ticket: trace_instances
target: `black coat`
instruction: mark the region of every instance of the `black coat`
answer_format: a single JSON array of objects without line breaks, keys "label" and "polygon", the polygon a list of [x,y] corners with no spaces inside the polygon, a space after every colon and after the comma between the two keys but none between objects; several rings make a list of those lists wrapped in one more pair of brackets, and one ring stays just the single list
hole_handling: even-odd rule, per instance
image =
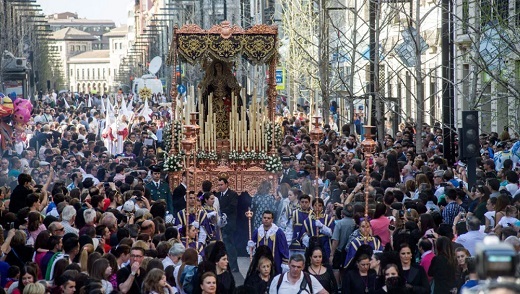
[{"label": "black coat", "polygon": [[456,287],[456,270],[454,266],[450,265],[446,257],[441,255],[437,255],[432,259],[428,274],[433,277],[434,285],[434,289],[433,293],[448,293],[452,288]]},{"label": "black coat", "polygon": [[26,188],[26,187],[19,185],[17,185],[13,190],[12,194],[11,194],[9,206],[9,211],[15,213],[15,214],[23,208],[26,207],[26,199],[29,194],[33,193],[32,190]]},{"label": "black coat", "polygon": [[228,188],[226,194],[222,195],[222,193],[218,193],[217,192],[220,204],[220,212],[227,215],[227,225],[221,230],[224,232],[233,233],[236,229],[237,212],[238,200],[238,193]]},{"label": "black coat", "polygon": [[425,293],[430,293],[430,287],[426,273],[422,266],[413,264],[408,271],[403,271],[403,276],[405,279],[407,284],[413,286],[413,293],[420,294]]},{"label": "black coat", "polygon": [[173,215],[176,216],[176,213],[186,208],[186,203],[185,199],[186,191],[187,191],[185,186],[181,184],[179,184],[174,190],[172,193],[172,197],[173,211]]},{"label": "black coat", "polygon": [[366,287],[371,292],[375,291],[376,280],[376,276],[374,272],[369,271],[367,277],[361,277],[358,269],[353,269],[345,272],[342,277],[342,289],[341,293],[365,293]]}]

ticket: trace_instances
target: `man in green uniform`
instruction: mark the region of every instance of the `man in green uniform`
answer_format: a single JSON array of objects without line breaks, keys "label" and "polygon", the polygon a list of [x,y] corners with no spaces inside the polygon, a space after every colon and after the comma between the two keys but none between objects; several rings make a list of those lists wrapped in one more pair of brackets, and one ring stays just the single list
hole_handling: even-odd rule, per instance
[{"label": "man in green uniform", "polygon": [[166,208],[169,213],[173,213],[172,194],[170,188],[167,182],[161,180],[161,168],[157,165],[153,165],[149,167],[152,174],[152,180],[146,184],[146,188],[150,190],[151,197],[152,203],[162,199],[165,200],[167,205]]}]

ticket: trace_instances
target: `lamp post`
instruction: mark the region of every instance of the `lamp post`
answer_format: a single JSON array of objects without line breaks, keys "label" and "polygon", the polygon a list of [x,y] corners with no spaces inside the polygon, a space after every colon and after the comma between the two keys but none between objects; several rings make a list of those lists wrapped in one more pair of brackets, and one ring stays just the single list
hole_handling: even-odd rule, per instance
[{"label": "lamp post", "polygon": [[324,134],[323,130],[320,127],[320,123],[319,121],[321,117],[319,116],[315,116],[313,117],[314,121],[314,124],[313,122],[314,127],[310,132],[310,136],[315,146],[315,199],[319,198],[318,197],[318,175],[319,169],[318,162],[319,158],[318,153],[318,147],[319,143],[322,139]]},{"label": "lamp post", "polygon": [[372,133],[371,135],[372,128],[371,124],[366,126],[364,126],[365,130],[365,139],[361,143],[365,159],[366,180],[365,181],[365,219],[369,218],[368,217],[368,201],[369,193],[370,175],[370,167],[373,163],[372,156],[375,150],[376,146],[376,142],[372,138]]}]

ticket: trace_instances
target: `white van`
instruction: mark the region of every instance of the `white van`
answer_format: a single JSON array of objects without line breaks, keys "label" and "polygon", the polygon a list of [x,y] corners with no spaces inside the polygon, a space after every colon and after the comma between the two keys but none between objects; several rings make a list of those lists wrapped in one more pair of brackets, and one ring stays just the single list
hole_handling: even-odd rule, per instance
[{"label": "white van", "polygon": [[152,94],[163,93],[165,93],[164,92],[161,80],[157,79],[154,75],[148,74],[150,75],[144,75],[140,78],[134,79],[132,87],[132,91],[134,95],[138,95],[139,94],[139,90],[145,87],[150,89],[152,93]]}]

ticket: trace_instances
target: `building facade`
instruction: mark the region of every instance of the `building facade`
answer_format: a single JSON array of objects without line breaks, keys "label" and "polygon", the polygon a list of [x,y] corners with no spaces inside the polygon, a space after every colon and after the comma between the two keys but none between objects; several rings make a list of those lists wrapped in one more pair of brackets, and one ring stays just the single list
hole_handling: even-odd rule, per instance
[{"label": "building facade", "polygon": [[50,26],[50,30],[57,31],[67,28],[73,28],[88,33],[94,37],[95,39],[92,44],[92,50],[108,50],[109,48],[108,40],[102,36],[116,27],[114,21],[110,20],[92,20],[79,18],[77,13],[65,12],[63,13],[58,13],[47,16],[47,21]]}]

